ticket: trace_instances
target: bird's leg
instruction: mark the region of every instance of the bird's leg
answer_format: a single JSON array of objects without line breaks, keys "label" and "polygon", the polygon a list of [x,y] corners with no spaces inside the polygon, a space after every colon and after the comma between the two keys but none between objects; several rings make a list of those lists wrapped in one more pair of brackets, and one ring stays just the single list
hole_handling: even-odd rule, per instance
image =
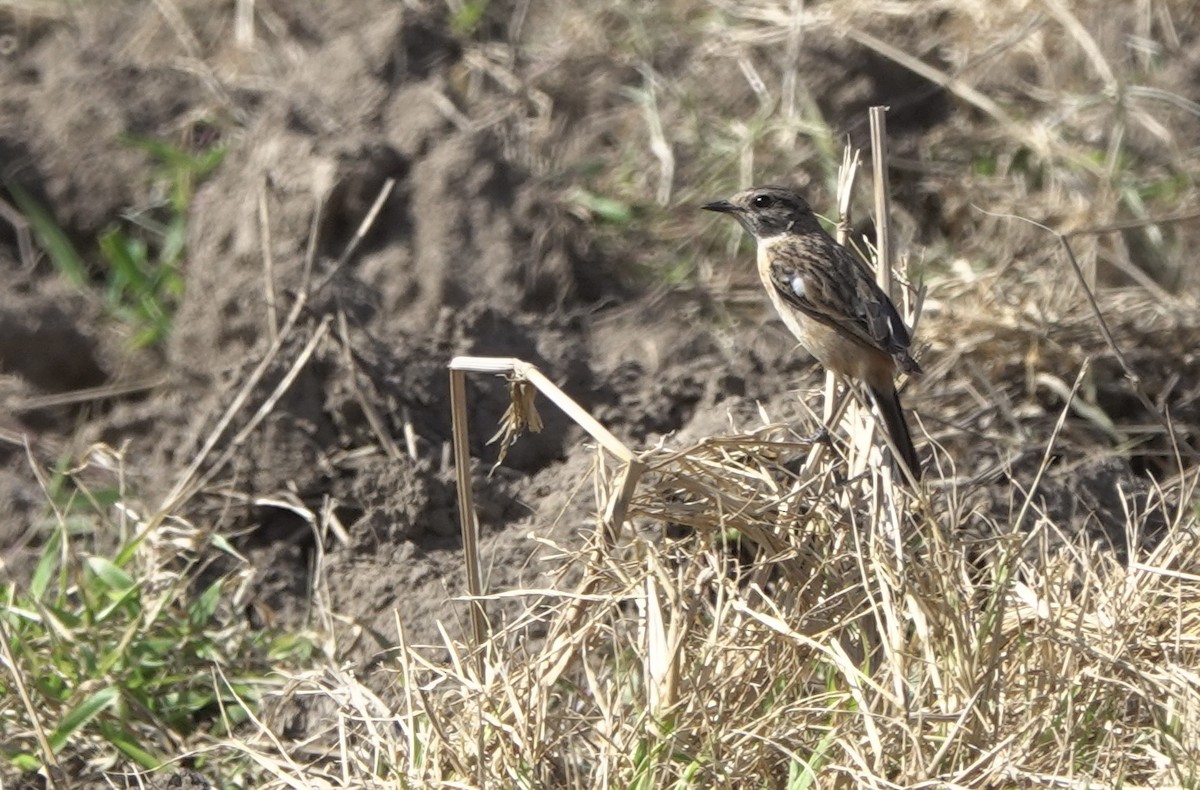
[{"label": "bird's leg", "polygon": [[796,443],[808,448],[780,459],[780,464],[792,474],[799,475],[813,450],[818,444],[833,448],[833,439],[826,425],[822,424],[812,435],[799,439]]},{"label": "bird's leg", "polygon": [[831,447],[833,443],[832,438],[827,426],[822,424],[813,434],[807,437],[800,439],[798,443],[808,445],[810,448],[818,444],[823,444]]}]

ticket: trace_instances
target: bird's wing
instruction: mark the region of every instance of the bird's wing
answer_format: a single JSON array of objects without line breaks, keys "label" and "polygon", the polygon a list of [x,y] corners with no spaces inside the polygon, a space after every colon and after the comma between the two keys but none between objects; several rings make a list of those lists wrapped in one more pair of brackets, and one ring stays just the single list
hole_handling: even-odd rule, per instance
[{"label": "bird's wing", "polygon": [[919,367],[908,351],[910,340],[907,329],[891,301],[876,284],[865,267],[844,248],[836,244],[824,245],[818,251],[802,241],[798,244],[774,248],[769,272],[772,285],[785,302],[811,318],[831,327],[844,336],[891,356],[902,370],[919,373]]}]

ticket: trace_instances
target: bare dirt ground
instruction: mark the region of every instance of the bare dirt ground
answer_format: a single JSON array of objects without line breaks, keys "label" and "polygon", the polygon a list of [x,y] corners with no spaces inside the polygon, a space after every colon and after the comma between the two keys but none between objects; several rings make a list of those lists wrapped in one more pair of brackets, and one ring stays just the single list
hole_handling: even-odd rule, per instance
[{"label": "bare dirt ground", "polygon": [[[95,441],[123,449],[131,488],[152,509],[199,456],[203,484],[182,511],[191,522],[230,535],[255,568],[250,616],[299,627],[307,621],[317,543],[312,528],[285,503],[332,509],[345,532],[320,536],[329,606],[344,617],[344,657],[364,669],[399,638],[398,621],[412,643],[440,644],[439,624],[461,629],[463,581],[450,441],[447,361],[460,354],[514,356],[535,363],[632,447],[668,434],[699,439],[755,424],[758,403],[777,420],[802,415],[796,393],[815,402],[822,379],[756,299],[748,257],[695,211],[703,189],[740,187],[737,156],[716,176],[674,132],[720,135],[695,116],[753,119],[761,108],[726,40],[657,40],[651,70],[671,82],[657,94],[677,159],[672,192],[657,206],[662,179],[641,108],[627,97],[654,82],[628,52],[647,20],[573,4],[491,4],[472,37],[453,30],[446,6],[372,1],[349,4],[257,3],[258,37],[245,49],[230,35],[231,2],[94,3],[55,14],[0,6],[0,173],[37,197],[89,261],[95,288],[71,287],[43,254],[22,261],[15,228],[0,222],[0,553],[9,579],[27,575],[46,496],[29,466],[78,458]],[[1120,544],[1125,507],[1175,463],[1172,439],[1143,428],[1151,421],[1070,280],[1053,237],[973,211],[972,204],[992,206],[986,186],[965,190],[957,173],[993,144],[972,131],[995,122],[938,87],[850,39],[816,37],[795,55],[801,73],[831,75],[812,88],[827,127],[865,145],[864,109],[891,103],[898,235],[933,280],[918,338],[927,375],[904,390],[941,475],[973,480],[975,528],[1002,526],[1042,465],[1046,437],[1085,358],[1092,365],[1081,396],[1096,409],[1069,412],[1039,502],[1055,518]],[[490,477],[497,447],[486,445],[509,401],[502,380],[471,382],[471,425],[485,557],[492,589],[554,585],[557,571],[530,535],[568,543],[595,522],[574,492],[595,457],[579,429],[548,407],[544,432],[523,437]],[[138,349],[104,307],[92,240],[125,211],[157,204],[148,158],[121,135],[170,140],[181,146],[228,145],[225,161],[199,187],[187,222],[186,290],[166,346]],[[1200,316],[1155,309],[1147,305],[1123,311],[1112,327],[1151,400],[1169,405],[1181,444],[1200,442]],[[604,224],[577,191],[602,194],[619,172],[643,195],[628,224]],[[820,173],[780,154],[781,145],[760,153],[753,174],[808,183],[830,206]],[[1100,283],[1127,288],[1130,280],[1109,262],[1139,248],[1132,236],[1112,248],[1089,237],[1080,241]],[[1173,88],[1200,102],[1200,38],[1183,28]],[[1181,299],[1196,285],[1195,273],[1146,256],[1146,279]],[[278,337],[279,346],[244,407],[204,451],[222,415]],[[1097,227],[1124,217],[1088,218],[1072,194],[1057,216],[1036,215],[1055,227]],[[918,43],[938,22],[891,20],[893,41],[935,61]],[[255,428],[238,434],[290,370],[298,375]],[[477,43],[515,37],[525,43],[513,63]],[[669,2],[658,12],[680,24],[712,9]],[[1176,249],[1195,249],[1196,227],[1167,227]],[[680,95],[706,85],[708,108],[687,108]],[[694,274],[678,285],[662,272],[683,258]],[[1130,130],[1128,140],[1152,152],[1154,128]],[[752,63],[785,46],[783,41],[749,46]],[[1013,76],[996,74],[976,86],[1000,94]],[[386,197],[361,241],[354,237],[380,193]],[[1170,107],[1157,117],[1174,134],[1180,126]],[[48,398],[92,389],[99,393],[62,403]],[[307,303],[290,324],[289,312],[302,292]],[[1008,183],[1004,210],[1022,205]],[[1036,273],[1052,265],[1063,276],[1041,281]],[[1197,130],[1172,144],[1200,146]],[[1026,191],[1046,174],[1024,173]]]}]

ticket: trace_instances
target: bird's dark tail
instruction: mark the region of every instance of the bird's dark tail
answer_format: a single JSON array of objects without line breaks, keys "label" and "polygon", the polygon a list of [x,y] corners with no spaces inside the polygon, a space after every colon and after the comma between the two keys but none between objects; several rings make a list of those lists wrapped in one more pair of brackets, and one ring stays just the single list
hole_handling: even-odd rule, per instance
[{"label": "bird's dark tail", "polygon": [[867,387],[883,421],[888,434],[899,458],[908,469],[914,480],[920,480],[922,475],[921,465],[906,422],[897,390],[889,384],[886,388]]}]

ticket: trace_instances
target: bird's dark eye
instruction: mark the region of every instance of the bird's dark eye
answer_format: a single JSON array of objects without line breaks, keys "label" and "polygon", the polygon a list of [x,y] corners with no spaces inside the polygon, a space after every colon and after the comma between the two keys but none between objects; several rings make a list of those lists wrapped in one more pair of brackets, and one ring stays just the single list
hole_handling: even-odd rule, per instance
[{"label": "bird's dark eye", "polygon": [[764,209],[772,207],[775,203],[775,199],[768,195],[758,195],[752,199],[752,204],[755,208]]}]

